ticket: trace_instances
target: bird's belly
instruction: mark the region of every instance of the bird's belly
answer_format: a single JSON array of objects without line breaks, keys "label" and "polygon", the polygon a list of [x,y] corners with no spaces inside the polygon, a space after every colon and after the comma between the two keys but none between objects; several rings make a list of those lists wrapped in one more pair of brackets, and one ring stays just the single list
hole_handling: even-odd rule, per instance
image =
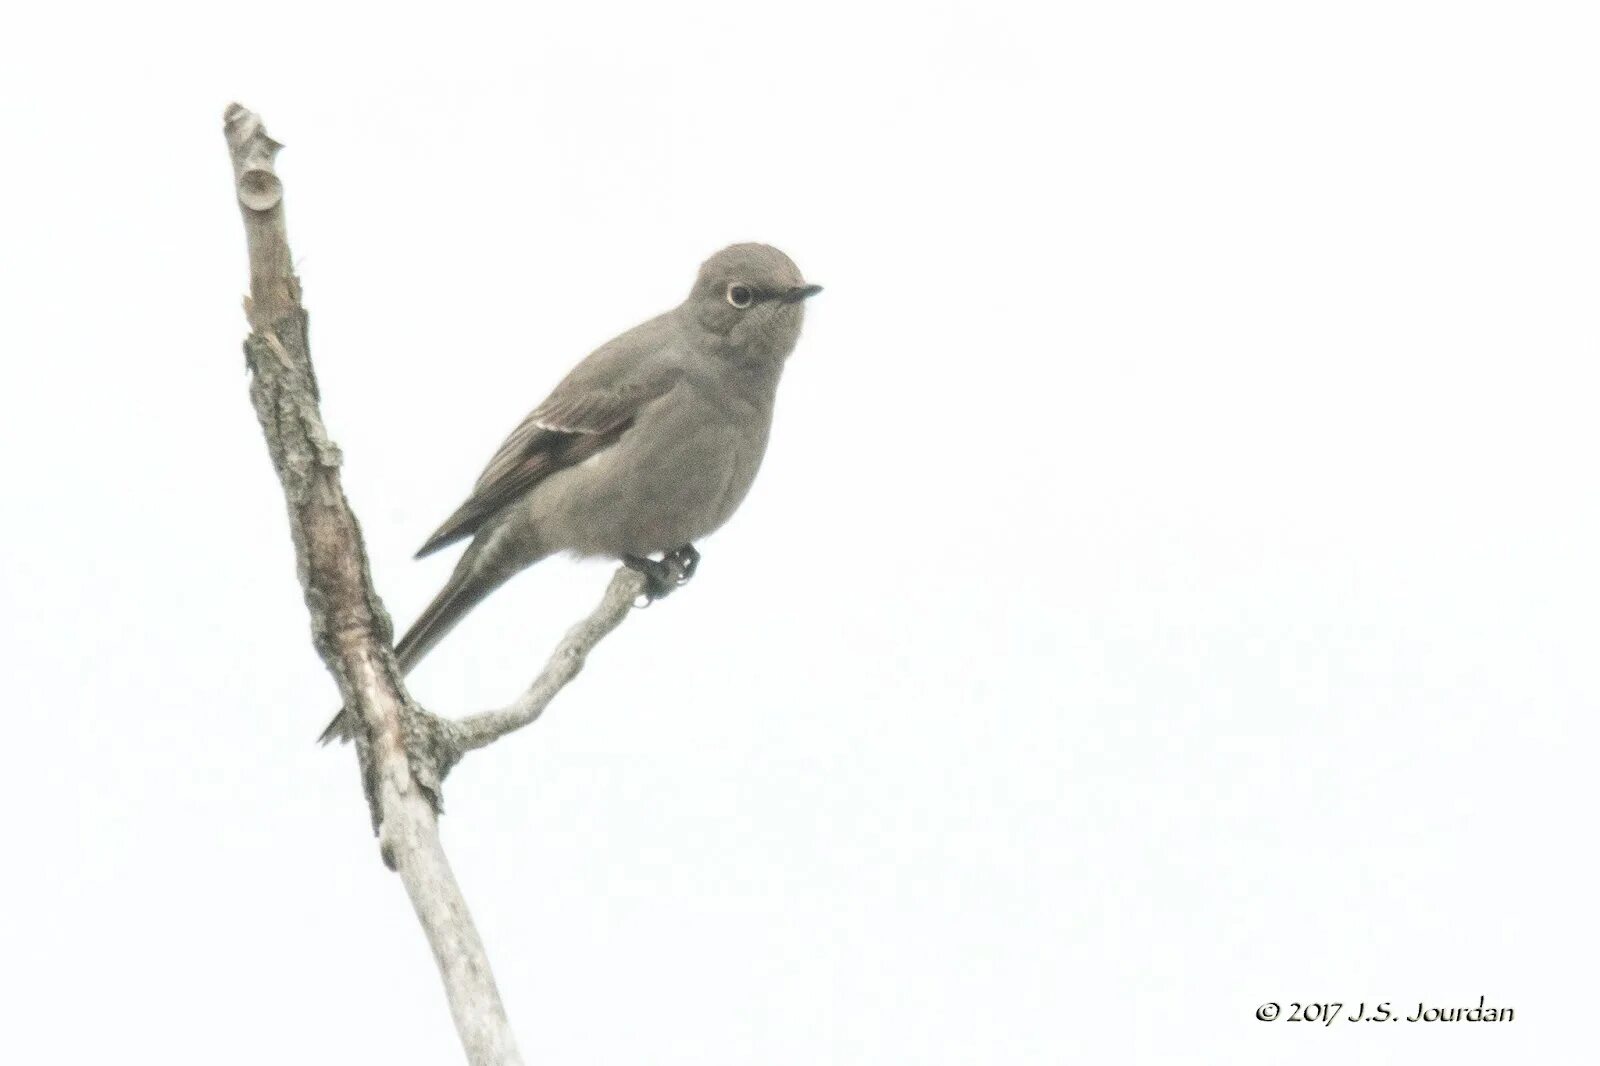
[{"label": "bird's belly", "polygon": [[573,469],[572,491],[561,516],[569,545],[583,555],[646,555],[670,550],[703,539],[726,522],[747,494],[764,453],[765,433],[756,438],[725,422],[703,422],[648,448],[630,448],[625,441],[614,451],[596,456],[588,470]]}]

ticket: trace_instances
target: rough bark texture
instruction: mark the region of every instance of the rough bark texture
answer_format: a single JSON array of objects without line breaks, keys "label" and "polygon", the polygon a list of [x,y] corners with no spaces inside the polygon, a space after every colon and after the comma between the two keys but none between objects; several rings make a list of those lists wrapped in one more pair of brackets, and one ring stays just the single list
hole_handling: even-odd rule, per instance
[{"label": "rough bark texture", "polygon": [[406,693],[391,650],[391,623],[374,591],[359,527],[343,494],[339,474],[340,454],[323,427],[307,341],[307,320],[292,270],[282,205],[282,186],[272,167],[279,146],[267,136],[258,117],[236,104],[223,116],[250,253],[251,295],[245,307],[252,331],[244,347],[253,376],[250,393],[282,486],[316,649],[335,678],[345,705],[354,709],[364,727],[356,732],[362,778],[385,861],[400,874],[433,950],[468,1061],[473,1064],[515,1064],[521,1061],[482,945],[440,844],[437,822],[439,784],[458,750],[444,738],[442,724],[416,707]]}]

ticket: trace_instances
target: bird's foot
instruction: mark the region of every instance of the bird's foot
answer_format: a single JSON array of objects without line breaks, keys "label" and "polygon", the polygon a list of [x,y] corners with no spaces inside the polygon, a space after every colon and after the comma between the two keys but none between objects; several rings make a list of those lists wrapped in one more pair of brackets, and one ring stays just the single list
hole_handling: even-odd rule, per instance
[{"label": "bird's foot", "polygon": [[668,595],[677,588],[687,583],[693,576],[700,560],[700,553],[691,545],[685,545],[664,554],[662,560],[655,560],[645,556],[625,555],[622,560],[626,566],[642,574],[646,580],[646,605]]},{"label": "bird's foot", "polygon": [[679,570],[664,559],[659,561],[643,556],[625,555],[622,560],[625,565],[643,575],[646,581],[645,594],[645,606],[670,594],[677,587]]},{"label": "bird's foot", "polygon": [[702,557],[692,544],[686,544],[665,555],[665,561],[677,566],[679,573],[677,584],[682,585],[687,583],[693,578]]}]

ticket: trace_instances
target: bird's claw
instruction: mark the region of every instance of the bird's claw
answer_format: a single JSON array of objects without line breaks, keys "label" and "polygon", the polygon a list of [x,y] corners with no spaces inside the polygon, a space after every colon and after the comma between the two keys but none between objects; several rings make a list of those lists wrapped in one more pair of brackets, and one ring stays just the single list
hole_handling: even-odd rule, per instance
[{"label": "bird's claw", "polygon": [[660,561],[640,556],[624,556],[623,561],[625,565],[643,575],[645,579],[645,606],[670,594],[678,585],[678,569],[672,566],[665,560]]},{"label": "bird's claw", "polygon": [[642,574],[646,581],[644,606],[668,595],[677,588],[685,584],[693,577],[700,560],[700,553],[691,545],[686,545],[664,554],[663,559],[656,560],[643,556],[625,555],[622,560],[626,566]]},{"label": "bird's claw", "polygon": [[693,577],[699,564],[701,555],[691,544],[686,544],[666,555],[665,561],[677,567],[678,572],[677,585],[687,584]]}]

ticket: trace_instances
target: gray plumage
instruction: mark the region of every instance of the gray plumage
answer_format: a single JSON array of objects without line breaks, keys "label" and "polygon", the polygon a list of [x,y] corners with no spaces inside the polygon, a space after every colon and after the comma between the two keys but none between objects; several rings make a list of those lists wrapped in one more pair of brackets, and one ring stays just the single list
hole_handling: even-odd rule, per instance
[{"label": "gray plumage", "polygon": [[[776,247],[737,243],[704,262],[689,296],[676,308],[626,332],[594,351],[517,427],[491,459],[468,499],[423,545],[419,558],[464,538],[473,538],[448,582],[395,647],[399,667],[407,673],[483,598],[526,567],[557,553],[637,559],[686,549],[721,526],[743,502],[766,450],[778,380],[801,331],[804,300],[821,288],[806,284],[794,263]],[[322,734],[322,741],[351,735],[343,710]]]}]

